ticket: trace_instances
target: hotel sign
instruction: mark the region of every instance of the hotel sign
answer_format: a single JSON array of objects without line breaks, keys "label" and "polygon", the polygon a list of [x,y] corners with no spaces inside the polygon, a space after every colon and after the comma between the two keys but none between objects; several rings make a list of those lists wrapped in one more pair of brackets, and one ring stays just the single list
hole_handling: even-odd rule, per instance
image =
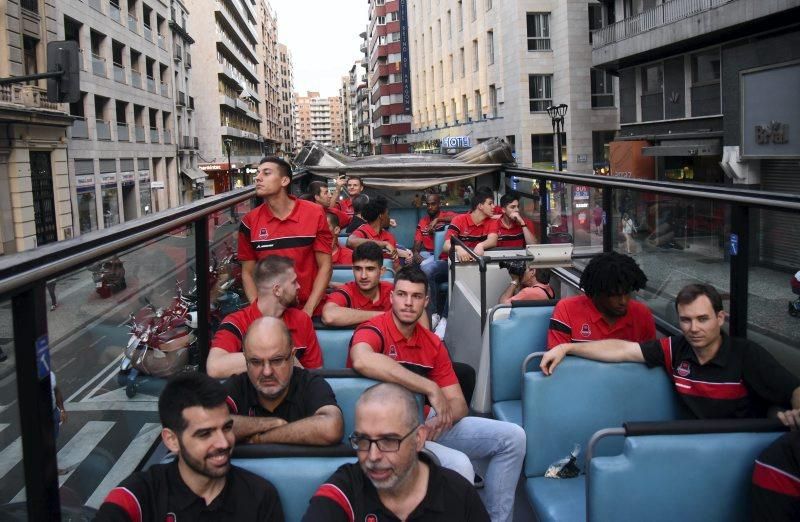
[{"label": "hotel sign", "polygon": [[469,136],[449,136],[441,139],[441,148],[471,148],[470,138]]},{"label": "hotel sign", "polygon": [[741,114],[741,157],[745,159],[778,158],[800,158],[800,98],[797,94],[800,90],[800,62],[794,62],[748,70],[740,72]]},{"label": "hotel sign", "polygon": [[407,7],[407,0],[399,0],[400,46],[401,44],[401,63],[402,85],[403,107],[405,114],[412,114],[411,90],[410,79],[410,62],[408,26]]}]

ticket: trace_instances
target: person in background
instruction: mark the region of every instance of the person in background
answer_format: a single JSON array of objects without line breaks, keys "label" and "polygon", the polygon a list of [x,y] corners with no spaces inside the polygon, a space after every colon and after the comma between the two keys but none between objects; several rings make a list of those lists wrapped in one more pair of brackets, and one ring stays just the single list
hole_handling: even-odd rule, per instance
[{"label": "person in background", "polygon": [[417,226],[412,249],[413,257],[414,262],[419,264],[423,263],[428,264],[436,261],[433,257],[435,246],[435,233],[445,230],[451,221],[458,214],[454,212],[441,210],[441,197],[437,194],[428,194],[425,199],[425,203],[427,211],[426,215],[421,218]]},{"label": "person in background", "polygon": [[552,272],[547,268],[536,268],[528,266],[521,275],[514,272],[509,268],[511,282],[498,300],[500,304],[509,304],[515,301],[546,300],[550,300],[555,298],[555,293],[549,284]]},{"label": "person in background", "polygon": [[[312,197],[314,202],[318,204],[329,214],[334,214],[338,219],[341,226],[347,226],[352,220],[353,216],[341,210],[335,205],[336,201],[334,193],[330,193],[328,185],[320,181],[312,181],[308,187],[308,194]],[[344,178],[338,178],[337,183],[344,183]]]},{"label": "person in background", "polygon": [[334,266],[341,265],[352,265],[353,257],[353,250],[345,246],[340,246],[339,241],[339,234],[341,230],[339,221],[337,216],[332,213],[328,213],[327,216],[328,225],[332,235],[332,263]]},{"label": "person in background", "polygon": [[373,241],[383,248],[386,258],[392,259],[397,267],[401,259],[411,260],[411,252],[404,249],[398,250],[396,239],[392,233],[388,231],[390,220],[388,204],[385,198],[377,197],[367,203],[362,213],[366,223],[358,228],[348,237],[347,246],[351,248],[356,248],[361,244],[367,241]]},{"label": "person in background", "polygon": [[519,198],[516,194],[509,193],[502,196],[500,202],[502,213],[499,219],[488,220],[487,238],[475,246],[474,251],[479,255],[484,255],[485,251],[495,247],[524,249],[529,244],[537,244],[537,239],[533,231],[535,226],[532,221],[520,213]]},{"label": "person in background", "polygon": [[369,201],[369,196],[366,194],[360,194],[351,200],[354,214],[352,220],[345,230],[348,235],[352,234],[357,229],[362,225],[366,223],[366,220],[362,218],[362,213],[366,205]]},{"label": "person in background", "polygon": [[365,188],[363,182],[359,177],[352,177],[347,178],[346,185],[346,190],[349,198],[338,200],[336,204],[339,210],[346,212],[349,216],[353,217],[356,213],[354,209],[354,202],[355,198],[362,194]]},{"label": "person in background", "polygon": [[752,522],[795,522],[800,520],[800,432],[796,429],[783,435],[761,452],[754,464],[751,489]]}]

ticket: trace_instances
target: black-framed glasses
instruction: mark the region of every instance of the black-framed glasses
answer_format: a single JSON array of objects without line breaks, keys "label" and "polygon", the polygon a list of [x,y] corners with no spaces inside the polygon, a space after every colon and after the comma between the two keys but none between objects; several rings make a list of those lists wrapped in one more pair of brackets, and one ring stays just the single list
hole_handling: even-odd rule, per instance
[{"label": "black-framed glasses", "polygon": [[399,449],[402,442],[417,430],[419,424],[401,438],[392,437],[388,437],[377,439],[371,439],[367,437],[353,433],[348,437],[352,448],[358,451],[369,451],[373,443],[375,443],[378,449],[383,452],[397,452]]},{"label": "black-framed glasses", "polygon": [[264,365],[267,364],[273,369],[280,369],[286,366],[293,356],[293,352],[291,352],[287,355],[282,357],[276,357],[266,360],[254,358],[246,358],[246,364],[250,367],[259,370],[263,369]]}]

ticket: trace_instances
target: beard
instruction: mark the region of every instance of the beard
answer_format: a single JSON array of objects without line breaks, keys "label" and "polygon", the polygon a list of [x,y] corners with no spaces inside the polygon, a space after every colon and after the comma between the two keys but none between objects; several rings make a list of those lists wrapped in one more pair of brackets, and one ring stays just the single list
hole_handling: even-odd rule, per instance
[{"label": "beard", "polygon": [[[401,485],[411,477],[417,461],[416,456],[407,467],[398,469],[390,466],[380,466],[366,462],[362,463],[362,468],[370,481],[377,490],[390,490],[396,488]],[[391,470],[391,474],[385,479],[379,480],[375,479],[369,475],[368,471],[384,471]]]},{"label": "beard", "polygon": [[[195,472],[203,476],[213,479],[222,478],[227,474],[231,467],[230,460],[231,448],[220,450],[207,454],[201,459],[196,459],[188,453],[182,445],[180,447],[180,458],[187,466]],[[218,456],[224,454],[228,456],[228,462],[223,466],[214,466],[208,462],[209,459]]]}]

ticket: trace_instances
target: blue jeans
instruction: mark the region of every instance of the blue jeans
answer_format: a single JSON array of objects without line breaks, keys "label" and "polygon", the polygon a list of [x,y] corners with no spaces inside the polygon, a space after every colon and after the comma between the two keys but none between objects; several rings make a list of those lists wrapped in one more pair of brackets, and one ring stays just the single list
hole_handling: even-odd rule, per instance
[{"label": "blue jeans", "polygon": [[422,270],[426,275],[428,280],[429,298],[428,311],[429,315],[436,313],[440,313],[443,317],[447,317],[447,307],[446,302],[441,312],[438,309],[439,291],[438,286],[443,282],[448,282],[448,264],[447,260],[438,259],[426,262],[421,265]]},{"label": "blue jeans", "polygon": [[526,451],[526,438],[524,430],[516,424],[479,417],[464,417],[435,442],[427,441],[425,447],[437,456],[442,466],[456,471],[467,479],[470,483],[474,483],[474,471],[470,459],[490,458],[484,482],[485,486],[480,492],[492,522],[507,522],[513,517],[515,494]]}]

